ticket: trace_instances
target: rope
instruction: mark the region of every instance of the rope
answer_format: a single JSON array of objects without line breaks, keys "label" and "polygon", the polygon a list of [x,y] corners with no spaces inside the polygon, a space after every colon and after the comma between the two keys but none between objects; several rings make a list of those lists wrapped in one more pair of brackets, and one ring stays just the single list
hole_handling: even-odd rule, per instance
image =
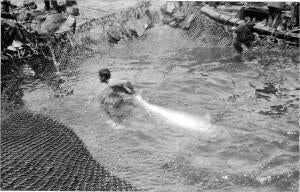
[{"label": "rope", "polygon": [[83,6],[80,8],[91,9],[89,10],[94,10],[102,12],[108,12],[108,11],[101,9],[94,8]]}]

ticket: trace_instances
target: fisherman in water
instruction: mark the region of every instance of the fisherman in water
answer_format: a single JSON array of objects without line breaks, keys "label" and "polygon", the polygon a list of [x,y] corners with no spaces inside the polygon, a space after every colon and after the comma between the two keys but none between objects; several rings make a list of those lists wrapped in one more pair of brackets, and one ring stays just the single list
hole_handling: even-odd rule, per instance
[{"label": "fisherman in water", "polygon": [[246,46],[248,48],[250,48],[251,44],[253,43],[255,39],[255,35],[253,33],[253,28],[255,24],[250,22],[247,22],[240,24],[238,27],[234,28],[233,39],[233,45],[236,51],[240,54],[244,51],[242,44]]},{"label": "fisherman in water", "polygon": [[101,69],[98,73],[100,80],[100,82],[105,84],[109,86],[104,90],[104,93],[100,99],[100,101],[101,105],[110,118],[109,124],[111,124],[116,128],[120,128],[120,124],[128,117],[133,109],[134,105],[134,98],[133,96],[135,93],[133,86],[130,82],[118,83],[112,83],[110,82],[111,74],[109,69]]}]

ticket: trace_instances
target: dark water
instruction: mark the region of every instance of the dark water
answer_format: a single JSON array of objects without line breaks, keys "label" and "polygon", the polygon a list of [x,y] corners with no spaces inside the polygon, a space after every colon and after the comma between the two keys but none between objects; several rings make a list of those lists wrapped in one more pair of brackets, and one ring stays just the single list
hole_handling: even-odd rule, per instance
[{"label": "dark water", "polygon": [[[163,26],[158,26],[148,32],[146,38],[122,43],[110,48],[106,54],[96,55],[82,63],[76,76],[67,78],[67,83],[74,91],[73,95],[61,98],[53,97],[53,89],[41,82],[26,87],[23,99],[27,109],[48,114],[70,126],[86,144],[96,159],[116,175],[128,180],[143,190],[163,191],[297,191],[298,186],[299,138],[298,116],[299,104],[299,95],[298,58],[269,56],[262,54],[263,49],[242,58],[235,58],[231,48],[220,48],[198,47],[196,43],[183,38],[182,32]],[[98,96],[104,88],[99,82],[96,71],[104,67],[112,69],[112,78],[118,80],[129,80],[148,102],[167,108],[192,114],[200,118],[207,114],[211,115],[214,127],[205,132],[199,132],[172,126],[153,114],[148,114],[143,108],[137,107],[124,124],[124,129],[112,129],[106,122],[108,118],[99,107]],[[268,66],[265,62],[275,58]]]}]

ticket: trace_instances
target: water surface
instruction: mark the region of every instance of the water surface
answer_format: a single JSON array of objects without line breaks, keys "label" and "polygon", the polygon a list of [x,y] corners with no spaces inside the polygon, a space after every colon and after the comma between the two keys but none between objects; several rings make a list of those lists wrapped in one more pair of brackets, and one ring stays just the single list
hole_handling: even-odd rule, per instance
[{"label": "water surface", "polygon": [[[68,78],[67,83],[74,91],[73,95],[61,98],[52,97],[54,91],[45,84],[41,83],[25,90],[24,99],[26,108],[31,110],[48,114],[71,127],[85,143],[95,158],[116,175],[128,180],[142,190],[163,191],[277,191],[296,191],[298,186],[299,135],[298,120],[299,86],[297,57],[276,59],[271,65],[266,65],[264,59],[254,53],[250,60],[245,56],[241,59],[235,58],[231,48],[200,47],[193,41],[186,39],[180,30],[159,25],[147,32],[146,38],[130,41],[124,41],[113,47],[105,54],[95,55],[82,63],[76,75]],[[113,129],[105,122],[109,119],[99,106],[98,96],[104,88],[100,83],[97,76],[98,70],[105,67],[111,69],[113,80],[130,80],[144,99],[153,104],[167,108],[188,113],[201,118],[207,114],[211,115],[214,126],[206,132],[187,130],[169,124],[157,116],[149,113],[139,106],[124,123],[125,129]]]}]

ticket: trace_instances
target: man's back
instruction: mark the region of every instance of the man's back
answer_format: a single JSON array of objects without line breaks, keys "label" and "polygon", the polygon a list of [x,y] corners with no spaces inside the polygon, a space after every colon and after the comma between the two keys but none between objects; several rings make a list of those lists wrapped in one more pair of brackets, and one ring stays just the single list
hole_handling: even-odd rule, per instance
[{"label": "man's back", "polygon": [[107,86],[104,90],[102,94],[101,93],[100,102],[101,106],[104,110],[115,123],[120,123],[124,121],[130,114],[134,106],[134,100],[133,96],[135,92],[133,86],[130,82],[126,81],[111,81],[111,73],[109,69],[102,69],[98,72],[100,80],[100,82],[104,84],[103,85]]},{"label": "man's back", "polygon": [[119,123],[123,122],[130,114],[133,108],[134,104],[134,100],[132,95],[127,93],[128,92],[121,83],[118,85],[108,86],[108,87],[104,89],[103,93],[101,94],[100,101],[101,107],[108,115],[114,122]]}]

